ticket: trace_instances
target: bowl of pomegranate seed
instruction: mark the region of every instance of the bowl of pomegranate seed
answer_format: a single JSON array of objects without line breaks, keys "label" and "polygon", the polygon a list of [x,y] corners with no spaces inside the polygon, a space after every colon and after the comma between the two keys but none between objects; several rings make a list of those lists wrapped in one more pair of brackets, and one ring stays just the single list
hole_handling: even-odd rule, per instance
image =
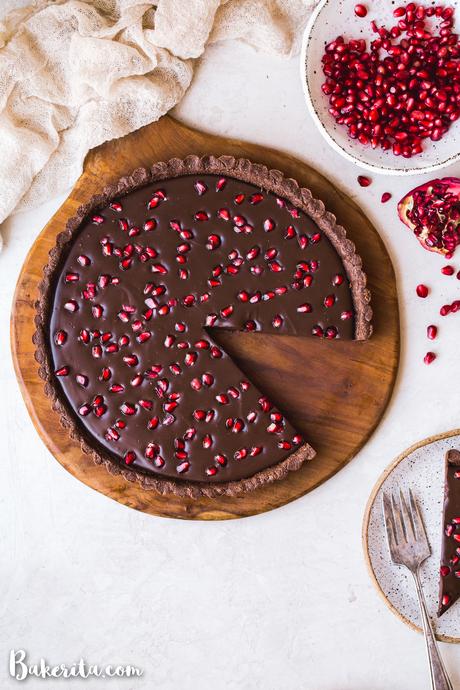
[{"label": "bowl of pomegranate seed", "polygon": [[460,40],[456,31],[460,25],[460,9],[455,10],[455,3],[437,4],[426,2],[399,4],[375,0],[361,3],[351,0],[322,0],[313,13],[304,34],[301,56],[301,79],[308,108],[320,131],[332,147],[346,158],[369,170],[392,175],[403,175],[434,171],[460,159]]}]

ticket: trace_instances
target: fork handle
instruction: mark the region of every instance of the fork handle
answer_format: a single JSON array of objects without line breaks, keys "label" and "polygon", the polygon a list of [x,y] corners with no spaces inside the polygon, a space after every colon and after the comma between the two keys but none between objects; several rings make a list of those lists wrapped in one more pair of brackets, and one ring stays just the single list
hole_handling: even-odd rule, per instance
[{"label": "fork handle", "polygon": [[419,574],[418,570],[413,573],[419,600],[422,622],[426,643],[430,669],[432,688],[434,690],[453,690],[452,684],[447,674],[440,654],[430,618],[428,614],[425,599],[421,585]]}]

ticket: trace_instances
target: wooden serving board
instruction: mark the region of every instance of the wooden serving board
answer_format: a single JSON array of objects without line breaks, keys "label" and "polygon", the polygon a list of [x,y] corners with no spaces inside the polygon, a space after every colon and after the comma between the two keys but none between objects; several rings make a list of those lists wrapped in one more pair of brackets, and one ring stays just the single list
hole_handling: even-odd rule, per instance
[{"label": "wooden serving board", "polygon": [[[186,519],[216,520],[248,516],[279,507],[303,495],[333,475],[357,453],[379,423],[391,395],[399,362],[399,320],[395,276],[389,256],[379,235],[359,208],[313,168],[285,154],[247,143],[208,135],[189,128],[167,117],[123,138],[105,143],[87,155],[85,169],[68,198],[43,230],[30,250],[20,274],[13,303],[11,322],[11,344],[16,373],[24,399],[34,424],[47,447],[64,468],[87,485],[123,504],[151,514]],[[307,187],[335,214],[357,246],[368,275],[375,315],[373,336],[369,342],[324,341],[320,339],[219,332],[219,341],[250,379],[266,393],[317,450],[317,457],[282,481],[237,498],[193,499],[160,496],[120,477],[110,475],[105,468],[94,464],[60,426],[43,389],[34,358],[34,305],[43,268],[56,237],[76,210],[103,186],[138,167],[174,157],[183,157],[191,153],[242,156],[278,169]]]}]

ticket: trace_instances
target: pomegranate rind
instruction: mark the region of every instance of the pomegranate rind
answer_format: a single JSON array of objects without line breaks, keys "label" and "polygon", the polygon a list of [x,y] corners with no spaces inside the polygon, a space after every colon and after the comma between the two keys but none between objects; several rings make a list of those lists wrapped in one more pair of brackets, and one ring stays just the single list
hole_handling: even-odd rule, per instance
[{"label": "pomegranate rind", "polygon": [[[451,256],[460,242],[460,179],[452,177],[431,180],[413,189],[401,199],[398,205],[398,214],[400,219],[408,228],[412,230],[423,247],[429,251]],[[437,226],[417,221],[427,216],[422,214],[422,210],[427,211],[430,218],[437,222]],[[442,203],[447,205],[447,213],[443,213]]]}]

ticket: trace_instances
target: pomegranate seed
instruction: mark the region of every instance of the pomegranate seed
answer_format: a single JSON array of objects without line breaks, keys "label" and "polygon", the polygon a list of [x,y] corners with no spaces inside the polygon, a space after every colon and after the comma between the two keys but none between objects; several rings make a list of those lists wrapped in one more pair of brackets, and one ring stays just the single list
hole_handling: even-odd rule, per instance
[{"label": "pomegranate seed", "polygon": [[195,347],[198,349],[209,349],[210,345],[208,341],[203,339],[201,339],[195,343]]},{"label": "pomegranate seed", "polygon": [[136,406],[129,403],[123,403],[120,408],[121,412],[124,414],[128,416],[133,415],[136,413]]},{"label": "pomegranate seed", "polygon": [[443,305],[440,310],[440,314],[441,316],[445,316],[449,314],[452,310],[451,305]]},{"label": "pomegranate seed", "polygon": [[325,337],[328,339],[334,339],[338,337],[338,332],[336,327],[332,326],[331,326],[326,329],[325,333]]},{"label": "pomegranate seed", "polygon": [[228,306],[224,308],[220,311],[220,315],[222,319],[226,319],[230,317],[233,312],[233,307],[232,305],[228,305]]},{"label": "pomegranate seed", "polygon": [[440,571],[440,573],[442,577],[446,577],[450,572],[450,568],[447,566],[441,566]]},{"label": "pomegranate seed", "polygon": [[275,222],[270,218],[268,218],[264,221],[263,226],[265,232],[269,232],[273,231],[275,227]]},{"label": "pomegranate seed", "polygon": [[107,410],[107,407],[103,404],[101,404],[94,407],[93,411],[95,415],[95,416],[99,418],[103,416]]},{"label": "pomegranate seed", "polygon": [[429,291],[427,286],[423,284],[419,284],[416,288],[416,294],[421,298],[425,298],[429,295]]},{"label": "pomegranate seed", "polygon": [[204,194],[207,190],[208,189],[206,185],[203,181],[199,180],[197,181],[196,181],[194,185],[195,189],[200,196]]},{"label": "pomegranate seed", "polygon": [[436,354],[432,352],[427,352],[425,356],[424,357],[424,363],[428,365],[432,363],[436,358]]},{"label": "pomegranate seed", "polygon": [[76,312],[79,308],[79,307],[78,303],[74,300],[69,300],[64,304],[64,308],[71,313],[72,313]]},{"label": "pomegranate seed", "polygon": [[442,605],[444,606],[448,606],[450,603],[451,599],[449,595],[445,594],[442,598]]},{"label": "pomegranate seed", "polygon": [[77,273],[72,273],[70,272],[66,274],[64,279],[66,283],[78,282],[79,278],[79,274]]},{"label": "pomegranate seed", "polygon": [[168,272],[166,267],[161,264],[153,264],[151,267],[151,271],[154,273],[158,273],[162,275],[166,274]]},{"label": "pomegranate seed", "polygon": [[220,238],[217,234],[212,234],[208,236],[208,240],[206,246],[207,250],[212,250],[216,249],[220,246],[221,242]]},{"label": "pomegranate seed", "polygon": [[361,18],[364,18],[367,14],[367,9],[364,5],[360,4],[356,4],[358,5],[355,5],[354,10],[355,15]]},{"label": "pomegranate seed", "polygon": [[135,355],[127,355],[123,357],[123,362],[128,366],[132,367],[137,365],[138,363],[138,357]]},{"label": "pomegranate seed", "polygon": [[193,366],[195,363],[197,359],[197,353],[195,352],[189,352],[191,353],[187,353],[185,357],[184,362],[186,366]]},{"label": "pomegranate seed", "polygon": [[202,375],[202,383],[208,387],[212,385],[214,381],[214,377],[209,373],[207,372]]},{"label": "pomegranate seed", "polygon": [[309,313],[312,311],[312,307],[311,304],[307,303],[305,303],[297,307],[297,312],[302,313]]},{"label": "pomegranate seed", "polygon": [[70,371],[70,367],[66,365],[66,366],[61,367],[56,370],[55,371],[55,375],[61,377],[63,377],[68,376],[68,375]]},{"label": "pomegranate seed", "polygon": [[339,286],[343,284],[344,280],[344,279],[343,275],[339,274],[338,274],[334,276],[332,283],[335,286]]},{"label": "pomegranate seed", "polygon": [[387,192],[386,192],[382,194],[381,199],[381,203],[385,203],[389,201],[392,197],[391,193]]},{"label": "pomegranate seed", "polygon": [[438,331],[438,329],[435,325],[431,325],[427,327],[427,337],[431,340],[432,340],[436,339]]},{"label": "pomegranate seed", "polygon": [[242,419],[238,418],[234,421],[232,428],[232,432],[236,433],[240,433],[243,429],[244,427],[244,423]]},{"label": "pomegranate seed", "polygon": [[454,267],[450,265],[447,265],[441,268],[441,273],[448,276],[452,276],[453,275],[455,271]]},{"label": "pomegranate seed", "polygon": [[358,176],[357,180],[358,180],[359,185],[362,187],[368,187],[372,182],[372,181],[369,177],[365,176]]},{"label": "pomegranate seed", "polygon": [[136,459],[136,455],[134,451],[127,451],[124,456],[124,460],[127,465],[128,465],[132,464],[135,460]]},{"label": "pomegranate seed", "polygon": [[268,264],[270,270],[274,272],[280,272],[284,270],[280,263],[277,261],[270,261]]},{"label": "pomegranate seed", "polygon": [[331,308],[335,303],[335,295],[331,294],[333,295],[328,295],[324,300],[324,304],[327,308]]},{"label": "pomegranate seed", "polygon": [[149,443],[146,447],[144,453],[145,457],[149,459],[154,459],[159,452],[159,447],[158,445],[153,443]]},{"label": "pomegranate seed", "polygon": [[192,307],[195,302],[195,297],[192,295],[187,295],[183,298],[182,302],[185,307]]},{"label": "pomegranate seed", "polygon": [[200,379],[196,378],[195,378],[191,380],[190,384],[193,390],[200,390],[202,387],[202,383]]},{"label": "pomegranate seed", "polygon": [[55,334],[54,340],[56,344],[56,345],[60,346],[64,345],[67,340],[67,333],[63,330],[58,330]]},{"label": "pomegranate seed", "polygon": [[83,387],[87,387],[89,380],[87,376],[81,374],[77,374],[75,378],[76,378],[76,382]]}]

